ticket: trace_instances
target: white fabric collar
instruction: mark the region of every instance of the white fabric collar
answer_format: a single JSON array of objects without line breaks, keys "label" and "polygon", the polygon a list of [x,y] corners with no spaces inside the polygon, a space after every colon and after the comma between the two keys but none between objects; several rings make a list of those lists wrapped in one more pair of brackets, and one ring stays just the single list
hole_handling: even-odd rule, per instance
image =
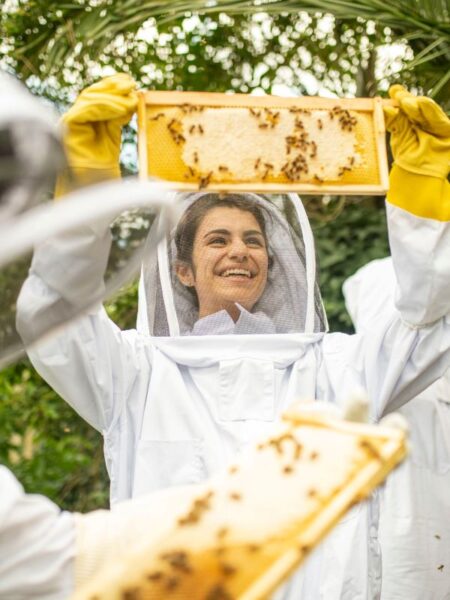
[{"label": "white fabric collar", "polygon": [[225,309],[197,320],[192,330],[189,335],[199,336],[204,335],[249,334],[272,334],[276,333],[275,326],[271,319],[261,312],[251,313],[236,302],[236,305],[240,312],[239,318],[236,323]]}]

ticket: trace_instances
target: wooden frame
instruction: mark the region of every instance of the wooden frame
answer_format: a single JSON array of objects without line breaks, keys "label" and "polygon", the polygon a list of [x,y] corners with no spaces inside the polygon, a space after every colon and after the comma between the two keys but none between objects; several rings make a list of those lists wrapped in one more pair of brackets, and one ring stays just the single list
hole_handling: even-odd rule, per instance
[{"label": "wooden frame", "polygon": [[[241,107],[274,109],[279,108],[313,110],[330,110],[338,104],[345,110],[370,114],[373,123],[375,160],[378,168],[378,181],[370,184],[346,183],[338,184],[334,183],[268,182],[240,182],[226,183],[212,182],[207,186],[210,191],[251,191],[264,193],[279,192],[299,192],[304,194],[367,195],[384,195],[388,189],[388,165],[386,147],[386,133],[383,112],[383,104],[393,104],[380,98],[351,98],[337,99],[317,97],[304,97],[292,98],[269,96],[253,96],[242,94],[230,94],[191,92],[149,91],[139,93],[138,118],[138,153],[139,175],[144,179],[149,177],[148,138],[147,126],[148,110],[156,107],[171,108],[192,105],[198,107]],[[171,181],[167,183],[173,190],[194,191],[199,189],[199,182],[179,181]]]}]

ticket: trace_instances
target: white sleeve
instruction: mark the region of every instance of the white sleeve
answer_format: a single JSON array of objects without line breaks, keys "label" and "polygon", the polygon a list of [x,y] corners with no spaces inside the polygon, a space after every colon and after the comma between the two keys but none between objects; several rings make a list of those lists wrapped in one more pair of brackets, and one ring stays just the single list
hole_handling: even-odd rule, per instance
[{"label": "white sleeve", "polygon": [[49,500],[42,496],[25,494],[22,487],[9,470],[0,465],[0,599],[17,600],[35,598],[50,600],[60,600],[69,596],[74,589],[74,568],[76,528],[72,513],[63,512]]},{"label": "white sleeve", "polygon": [[[351,337],[333,333],[324,343],[326,361],[330,362],[329,374],[335,401],[352,393],[347,381],[360,385],[368,394],[372,404],[373,418],[377,419],[387,412],[391,412],[416,396],[444,374],[450,365],[450,223],[417,217],[404,210],[388,204],[387,209],[390,241],[396,282],[395,308],[391,298],[385,298],[385,305],[376,309],[376,315],[363,322],[362,333]],[[358,309],[370,313],[366,300],[358,297]],[[373,289],[365,287],[359,293],[372,293]]]},{"label": "white sleeve", "polygon": [[[83,315],[79,317],[79,309],[90,305],[89,299],[101,295],[103,288],[103,276],[109,252],[110,239],[108,232],[87,227],[70,235],[54,239],[36,249],[29,275],[22,288],[17,303],[17,328],[25,343],[41,338],[44,331],[51,331],[50,335],[29,346],[27,351],[33,365],[40,374],[87,422],[100,431],[107,430],[127,399],[133,386],[137,373],[145,368],[150,376],[149,347],[145,351],[137,331],[122,332],[107,316],[100,304],[85,310]],[[55,323],[63,322],[73,315],[78,315],[71,323],[55,330]]]},{"label": "white sleeve", "polygon": [[404,321],[414,327],[420,327],[437,321],[450,314],[450,222],[418,217],[402,209],[387,203],[389,239],[397,284],[395,303]]}]

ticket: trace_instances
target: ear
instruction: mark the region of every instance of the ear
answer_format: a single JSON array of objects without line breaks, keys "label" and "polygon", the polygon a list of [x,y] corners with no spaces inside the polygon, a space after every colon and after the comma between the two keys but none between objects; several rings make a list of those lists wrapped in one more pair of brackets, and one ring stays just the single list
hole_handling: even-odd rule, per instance
[{"label": "ear", "polygon": [[182,285],[189,287],[195,287],[195,280],[193,271],[191,266],[187,263],[181,261],[176,263],[175,270],[178,278]]}]

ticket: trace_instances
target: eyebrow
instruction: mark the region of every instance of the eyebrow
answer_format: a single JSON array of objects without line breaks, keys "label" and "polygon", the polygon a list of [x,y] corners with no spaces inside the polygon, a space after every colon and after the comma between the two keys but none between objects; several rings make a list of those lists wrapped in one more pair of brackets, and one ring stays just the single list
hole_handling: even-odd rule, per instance
[{"label": "eyebrow", "polygon": [[[207,232],[204,236],[204,238],[208,237],[209,235],[218,234],[226,235],[230,235],[230,231],[226,229],[217,229]],[[243,232],[244,237],[245,236],[252,235],[260,235],[258,236],[264,237],[261,231],[257,230],[247,230]]]}]

